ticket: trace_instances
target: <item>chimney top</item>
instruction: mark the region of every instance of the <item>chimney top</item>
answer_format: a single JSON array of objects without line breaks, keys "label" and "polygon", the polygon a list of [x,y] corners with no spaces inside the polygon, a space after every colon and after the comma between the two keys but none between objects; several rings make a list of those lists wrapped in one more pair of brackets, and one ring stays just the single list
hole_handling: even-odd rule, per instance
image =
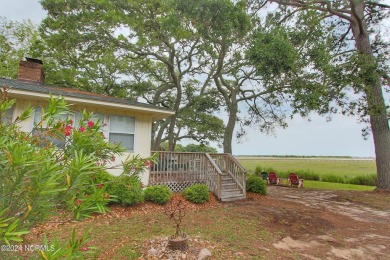
[{"label": "chimney top", "polygon": [[25,57],[28,62],[38,63],[39,64],[43,64],[42,60],[28,57]]},{"label": "chimney top", "polygon": [[43,63],[41,60],[32,58],[26,57],[26,61],[20,61],[19,66],[18,80],[22,80],[35,83],[43,84],[45,77],[42,67]]}]

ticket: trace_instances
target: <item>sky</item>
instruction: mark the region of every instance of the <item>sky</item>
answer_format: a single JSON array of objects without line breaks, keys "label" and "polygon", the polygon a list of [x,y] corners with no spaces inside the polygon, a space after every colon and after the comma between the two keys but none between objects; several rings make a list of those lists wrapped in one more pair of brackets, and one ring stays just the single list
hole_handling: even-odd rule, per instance
[{"label": "sky", "polygon": [[[372,136],[365,141],[361,135],[361,131],[366,125],[358,123],[358,118],[334,115],[329,123],[324,117],[313,114],[309,120],[298,116],[291,120],[287,121],[289,127],[285,129],[277,129],[273,136],[263,134],[259,132],[254,128],[247,129],[247,133],[246,137],[241,143],[237,143],[237,140],[233,140],[233,154],[238,155],[273,155],[338,156],[369,157],[375,157],[374,146]],[[44,18],[46,14],[39,3],[39,1],[31,0],[0,0],[0,15],[10,20],[22,21],[28,19],[37,24]],[[390,0],[386,0],[385,3],[390,4]]]}]

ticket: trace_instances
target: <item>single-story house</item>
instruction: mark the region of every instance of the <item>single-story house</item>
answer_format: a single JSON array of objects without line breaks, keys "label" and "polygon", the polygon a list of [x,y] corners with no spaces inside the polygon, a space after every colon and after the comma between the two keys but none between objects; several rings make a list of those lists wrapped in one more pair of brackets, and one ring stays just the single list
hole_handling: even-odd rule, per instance
[{"label": "single-story house", "polygon": [[[68,116],[74,117],[72,121],[77,122],[80,115],[80,111],[86,110],[94,114],[94,120],[100,119],[104,125],[102,130],[108,142],[120,143],[126,150],[123,158],[117,158],[116,162],[124,158],[131,154],[138,154],[143,157],[149,157],[151,153],[151,142],[152,122],[173,115],[175,111],[139,102],[134,102],[123,99],[65,87],[49,86],[44,84],[44,73],[42,69],[42,61],[35,59],[27,58],[26,61],[21,61],[17,80],[0,78],[0,87],[4,87],[8,88],[8,97],[16,100],[16,105],[5,115],[10,119],[15,118],[22,113],[29,104],[34,108],[33,116],[28,120],[23,122],[20,126],[23,131],[29,132],[33,130],[34,123],[40,122],[41,112],[41,107],[45,107],[50,94],[54,96],[62,96],[69,103],[74,114]],[[141,180],[146,186],[149,182],[149,172],[145,172],[141,177]],[[112,169],[111,174],[118,174],[121,169]]]}]

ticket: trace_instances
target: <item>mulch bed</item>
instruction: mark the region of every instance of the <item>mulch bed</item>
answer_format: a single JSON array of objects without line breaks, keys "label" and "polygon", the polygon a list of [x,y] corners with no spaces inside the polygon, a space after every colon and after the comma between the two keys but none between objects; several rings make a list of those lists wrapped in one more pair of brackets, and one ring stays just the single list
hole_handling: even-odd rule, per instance
[{"label": "mulch bed", "polygon": [[[110,220],[115,219],[129,218],[131,216],[135,214],[142,214],[146,215],[151,213],[160,212],[164,212],[166,208],[166,205],[160,205],[146,201],[137,205],[125,206],[114,204],[110,206],[111,211],[106,214],[94,214],[89,218],[85,218],[80,221],[74,221],[69,213],[63,210],[58,210],[56,216],[52,217],[44,223],[30,230],[30,233],[25,238],[26,243],[33,241],[42,236],[45,231],[55,229],[60,226],[85,222],[93,222],[106,219]],[[170,200],[174,203],[177,201],[181,200],[187,211],[195,211],[215,208],[221,206],[220,202],[216,198],[215,196],[210,193],[210,200],[202,204],[198,204],[187,201],[181,193],[175,193]]]}]

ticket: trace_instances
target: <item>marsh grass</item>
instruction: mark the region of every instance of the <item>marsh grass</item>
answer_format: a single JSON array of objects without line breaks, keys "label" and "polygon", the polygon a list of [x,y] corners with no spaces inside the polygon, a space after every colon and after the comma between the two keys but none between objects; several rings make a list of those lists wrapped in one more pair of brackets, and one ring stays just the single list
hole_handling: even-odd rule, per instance
[{"label": "marsh grass", "polygon": [[375,186],[376,182],[376,168],[374,160],[359,160],[347,158],[343,159],[337,158],[316,158],[312,159],[304,158],[279,158],[243,157],[237,157],[240,163],[247,169],[249,174],[254,174],[259,175],[261,171],[269,172],[273,171],[277,173],[280,178],[287,178],[289,173],[294,172],[298,174],[301,179],[318,181],[340,183]]}]

